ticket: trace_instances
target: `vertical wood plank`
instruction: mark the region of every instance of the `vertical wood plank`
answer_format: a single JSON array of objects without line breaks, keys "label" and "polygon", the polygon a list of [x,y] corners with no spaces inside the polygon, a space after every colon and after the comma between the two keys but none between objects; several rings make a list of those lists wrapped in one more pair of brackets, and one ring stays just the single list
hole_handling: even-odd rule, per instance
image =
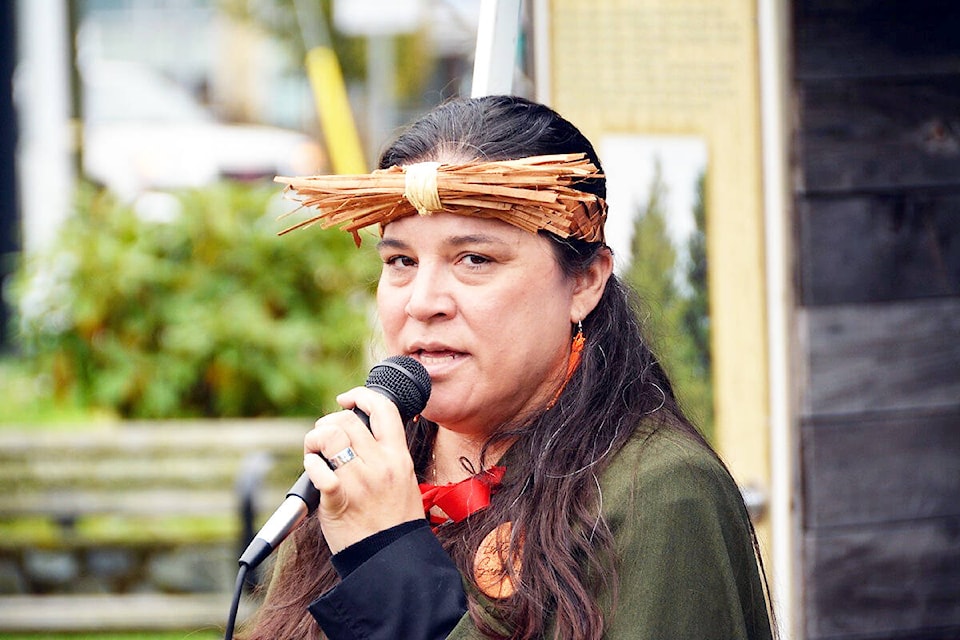
[{"label": "vertical wood plank", "polygon": [[835,77],[875,77],[879,74],[906,76],[928,76],[955,73],[960,65],[960,41],[957,37],[957,26],[960,22],[960,4],[951,0],[912,0],[908,3],[885,0],[804,0],[793,2],[796,50],[795,77],[805,80]]},{"label": "vertical wood plank", "polygon": [[932,297],[960,296],[960,184],[956,195],[918,195],[907,191],[884,195],[804,198],[798,205],[800,250],[803,257],[800,268],[801,301],[807,306],[864,302],[881,302]]},{"label": "vertical wood plank", "polygon": [[807,308],[801,311],[798,318],[807,345],[806,386],[801,408],[804,416],[839,413],[951,406],[960,398],[960,297],[918,302]]},{"label": "vertical wood plank", "polygon": [[903,522],[908,520],[941,517],[960,517],[960,404],[950,410],[909,411],[837,416],[806,420],[802,429],[803,451],[802,471],[805,480],[804,511],[805,528],[820,529]]},{"label": "vertical wood plank", "polygon": [[948,76],[933,78],[904,78],[856,80],[840,79],[804,83],[797,88],[803,119],[798,131],[798,147],[801,191],[839,193],[861,189],[887,190],[900,186],[915,188],[944,185],[956,187],[960,180],[960,131],[956,131],[957,115],[960,111],[960,72]]},{"label": "vertical wood plank", "polygon": [[833,532],[813,531],[805,535],[804,571],[807,588],[806,615],[808,640],[913,638],[918,637],[960,637],[960,534],[960,518],[908,522],[898,526],[871,526]]}]

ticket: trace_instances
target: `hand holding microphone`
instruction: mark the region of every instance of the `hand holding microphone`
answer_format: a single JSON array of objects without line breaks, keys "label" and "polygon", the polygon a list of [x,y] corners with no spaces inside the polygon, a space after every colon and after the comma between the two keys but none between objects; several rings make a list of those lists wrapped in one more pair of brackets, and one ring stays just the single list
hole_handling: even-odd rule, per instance
[{"label": "hand holding microphone", "polygon": [[316,514],[326,544],[334,554],[363,539],[397,525],[424,517],[423,503],[402,423],[398,418],[398,411],[388,398],[368,388],[357,388],[337,397],[338,404],[347,408],[357,406],[370,416],[372,430],[368,430],[350,410],[329,414],[318,420],[315,428],[304,437],[304,469],[322,496]]},{"label": "hand holding microphone", "polygon": [[[396,405],[400,418],[404,423],[423,410],[429,397],[431,387],[429,375],[419,362],[407,356],[392,356],[372,368],[364,387],[374,390]],[[262,527],[240,558],[239,563],[252,569],[259,565],[302,520],[317,509],[321,500],[321,493],[315,486],[308,472],[304,472],[288,492],[286,499]],[[327,460],[334,460],[338,470],[313,468],[313,473],[325,489],[336,493],[341,490],[340,480],[335,473],[350,473],[348,466],[359,462],[371,468],[381,462],[374,446],[375,438],[371,433],[339,420],[342,431],[340,436],[326,436],[332,438],[347,436],[345,440],[321,444],[323,449],[328,455]],[[356,406],[353,411],[369,429],[369,417]],[[337,495],[335,508],[344,507],[345,495]],[[315,464],[319,458],[307,454],[304,464]],[[360,457],[357,448],[367,452],[368,461]],[[397,446],[388,436],[386,445]],[[364,402],[379,402],[380,398],[368,399]],[[321,445],[312,450],[321,450]]]}]

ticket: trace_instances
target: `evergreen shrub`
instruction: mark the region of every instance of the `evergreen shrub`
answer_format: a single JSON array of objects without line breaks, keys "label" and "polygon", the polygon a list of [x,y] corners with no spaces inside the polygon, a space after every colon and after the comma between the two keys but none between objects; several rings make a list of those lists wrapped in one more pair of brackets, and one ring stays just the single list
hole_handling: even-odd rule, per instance
[{"label": "evergreen shrub", "polygon": [[66,222],[53,249],[21,263],[14,290],[20,351],[58,399],[127,418],[313,416],[336,407],[332,399],[338,393],[364,380],[369,363],[370,313],[379,262],[370,250],[357,251],[349,234],[310,228],[279,237],[284,224],[277,215],[294,208],[294,203],[280,200],[277,185],[226,183],[164,197],[178,203],[147,215],[148,208],[121,204],[108,192],[85,185],[79,192],[75,214]]}]

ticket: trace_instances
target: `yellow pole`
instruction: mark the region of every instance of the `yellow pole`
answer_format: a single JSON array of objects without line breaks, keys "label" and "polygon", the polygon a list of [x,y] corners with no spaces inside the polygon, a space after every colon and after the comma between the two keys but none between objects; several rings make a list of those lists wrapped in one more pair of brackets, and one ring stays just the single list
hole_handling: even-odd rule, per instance
[{"label": "yellow pole", "polygon": [[313,91],[315,104],[334,173],[341,174],[358,174],[368,172],[356,126],[354,121],[338,59],[333,49],[326,46],[316,46],[307,52],[305,63],[308,78]]}]

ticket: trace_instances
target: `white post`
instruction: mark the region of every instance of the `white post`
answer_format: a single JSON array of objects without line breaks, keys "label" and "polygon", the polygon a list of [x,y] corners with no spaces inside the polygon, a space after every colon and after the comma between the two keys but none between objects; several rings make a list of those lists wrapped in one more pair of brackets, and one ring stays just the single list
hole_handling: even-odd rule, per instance
[{"label": "white post", "polygon": [[519,33],[521,0],[481,0],[471,97],[478,97],[486,95],[507,94],[512,93],[516,62]]},{"label": "white post", "polygon": [[532,13],[533,23],[534,69],[535,99],[540,103],[550,105],[552,97],[551,59],[550,50],[550,17],[549,0],[534,0]]},{"label": "white post", "polygon": [[758,13],[763,184],[769,385],[771,494],[770,505],[772,552],[772,593],[782,638],[798,637],[795,615],[799,608],[795,589],[796,581],[795,529],[798,521],[794,508],[794,479],[797,452],[793,421],[795,415],[790,372],[792,291],[790,287],[789,200],[787,174],[786,92],[787,72],[785,43],[789,40],[786,23],[787,8],[783,0],[757,0]]},{"label": "white post", "polygon": [[73,201],[75,173],[72,161],[75,139],[70,123],[70,59],[67,10],[65,0],[18,0],[17,19],[19,59],[14,78],[14,92],[20,127],[20,137],[17,162],[19,177],[21,223],[24,252],[28,254],[44,249],[52,243],[61,224],[69,215]]},{"label": "white post", "polygon": [[398,124],[397,120],[394,88],[397,70],[395,50],[395,38],[391,35],[374,34],[367,37],[367,97],[366,110],[367,133],[366,156],[369,165],[377,163],[382,141],[388,138]]}]

